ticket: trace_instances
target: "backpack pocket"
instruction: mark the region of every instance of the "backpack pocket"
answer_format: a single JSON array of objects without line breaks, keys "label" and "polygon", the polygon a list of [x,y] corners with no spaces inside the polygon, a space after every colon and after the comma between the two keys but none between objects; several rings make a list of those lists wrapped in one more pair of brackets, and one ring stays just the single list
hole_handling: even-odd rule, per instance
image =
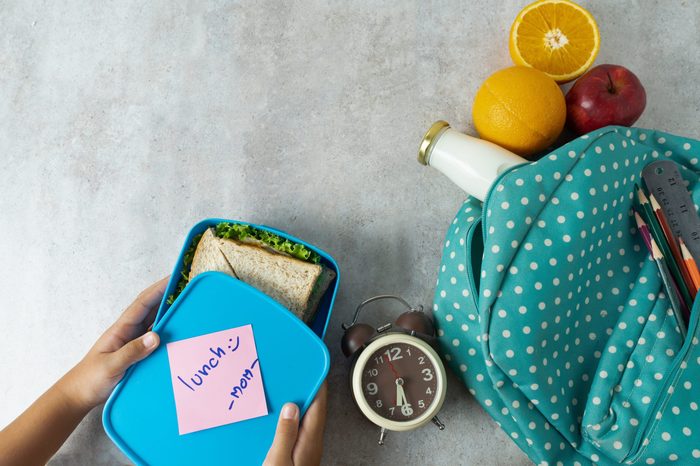
[{"label": "backpack pocket", "polygon": [[646,425],[638,432],[635,450],[624,461],[629,464],[664,464],[673,463],[687,465],[700,465],[700,444],[697,440],[700,429],[699,415],[700,395],[698,388],[700,381],[700,332],[698,328],[700,305],[696,299],[692,312],[688,334],[663,383],[659,385],[657,396]]},{"label": "backpack pocket", "polygon": [[[678,375],[690,349],[697,340],[690,331],[686,341],[681,337],[675,317],[670,307],[670,301],[664,296],[654,262],[648,261],[640,271],[639,282],[651,286],[634,286],[625,305],[619,310],[620,316],[615,327],[609,330],[611,334],[604,351],[599,356],[599,364],[591,387],[582,421],[581,432],[584,440],[616,462],[632,464],[641,456],[645,448],[655,461],[666,459],[656,454],[656,448],[669,441],[663,440],[649,448],[649,437],[661,418],[664,410],[680,379]],[[691,322],[692,330],[697,326],[695,317]]]},{"label": "backpack pocket", "polygon": [[[479,288],[479,276],[483,254],[483,236],[481,228],[482,222],[481,209],[474,198],[469,198],[458,214],[447,232],[443,260],[436,286],[436,296],[434,310],[438,314],[442,309],[446,312],[454,312],[464,308],[469,309],[469,320],[477,321]],[[448,299],[448,294],[458,297],[450,304],[446,302],[444,308],[438,305]],[[444,277],[445,272],[452,275],[448,277]],[[447,283],[440,281],[447,279]]]}]

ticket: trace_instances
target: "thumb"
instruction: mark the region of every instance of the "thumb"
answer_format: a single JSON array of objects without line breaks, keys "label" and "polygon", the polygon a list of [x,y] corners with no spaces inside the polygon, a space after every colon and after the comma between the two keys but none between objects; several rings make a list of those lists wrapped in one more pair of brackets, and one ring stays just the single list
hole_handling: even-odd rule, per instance
[{"label": "thumb", "polygon": [[113,375],[117,375],[121,374],[125,371],[133,364],[143,359],[156,349],[159,344],[159,337],[157,333],[150,331],[140,337],[129,342],[117,351],[110,354],[108,360],[108,364],[110,371]]},{"label": "thumb", "polygon": [[264,466],[292,466],[292,452],[296,443],[299,425],[299,409],[294,403],[288,403],[283,406],[281,411],[274,439],[264,463]]}]

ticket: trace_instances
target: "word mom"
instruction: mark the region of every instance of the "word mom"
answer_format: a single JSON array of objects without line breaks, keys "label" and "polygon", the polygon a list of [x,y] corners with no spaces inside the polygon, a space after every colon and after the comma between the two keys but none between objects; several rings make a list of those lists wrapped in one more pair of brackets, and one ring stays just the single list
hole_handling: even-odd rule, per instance
[{"label": "word mom", "polygon": [[237,337],[235,343],[232,347],[233,339],[229,339],[228,352],[227,352],[220,346],[216,347],[216,349],[209,347],[209,352],[214,355],[205,363],[201,365],[201,369],[198,369],[196,373],[189,377],[189,383],[184,380],[181,376],[177,377],[186,387],[195,392],[197,387],[201,387],[206,381],[208,376],[219,366],[220,360],[226,356],[235,352],[239,347],[241,338]]},{"label": "word mom", "polygon": [[233,398],[230,403],[228,409],[230,410],[234,407],[235,402],[243,393],[249,386],[248,382],[255,376],[251,370],[257,365],[259,360],[255,359],[251,364],[249,369],[245,369],[240,378],[239,385],[234,386],[230,394]]}]

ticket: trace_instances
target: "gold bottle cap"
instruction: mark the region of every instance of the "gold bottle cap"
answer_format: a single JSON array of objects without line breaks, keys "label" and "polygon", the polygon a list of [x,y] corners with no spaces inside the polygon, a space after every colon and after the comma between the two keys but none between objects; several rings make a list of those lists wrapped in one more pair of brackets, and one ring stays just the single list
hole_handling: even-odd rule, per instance
[{"label": "gold bottle cap", "polygon": [[419,163],[427,166],[429,161],[429,155],[432,149],[432,146],[442,132],[450,127],[448,123],[442,120],[439,120],[433,124],[425,134],[419,148],[418,159]]}]

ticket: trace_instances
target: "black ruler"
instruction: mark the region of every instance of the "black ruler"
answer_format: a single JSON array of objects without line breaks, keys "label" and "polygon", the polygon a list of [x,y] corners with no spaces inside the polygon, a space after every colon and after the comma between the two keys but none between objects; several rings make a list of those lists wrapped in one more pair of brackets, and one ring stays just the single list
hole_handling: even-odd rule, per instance
[{"label": "black ruler", "polygon": [[642,170],[642,176],[650,194],[653,194],[660,205],[674,235],[682,238],[696,262],[700,263],[700,218],[676,163],[668,160],[660,160],[649,164]]}]

